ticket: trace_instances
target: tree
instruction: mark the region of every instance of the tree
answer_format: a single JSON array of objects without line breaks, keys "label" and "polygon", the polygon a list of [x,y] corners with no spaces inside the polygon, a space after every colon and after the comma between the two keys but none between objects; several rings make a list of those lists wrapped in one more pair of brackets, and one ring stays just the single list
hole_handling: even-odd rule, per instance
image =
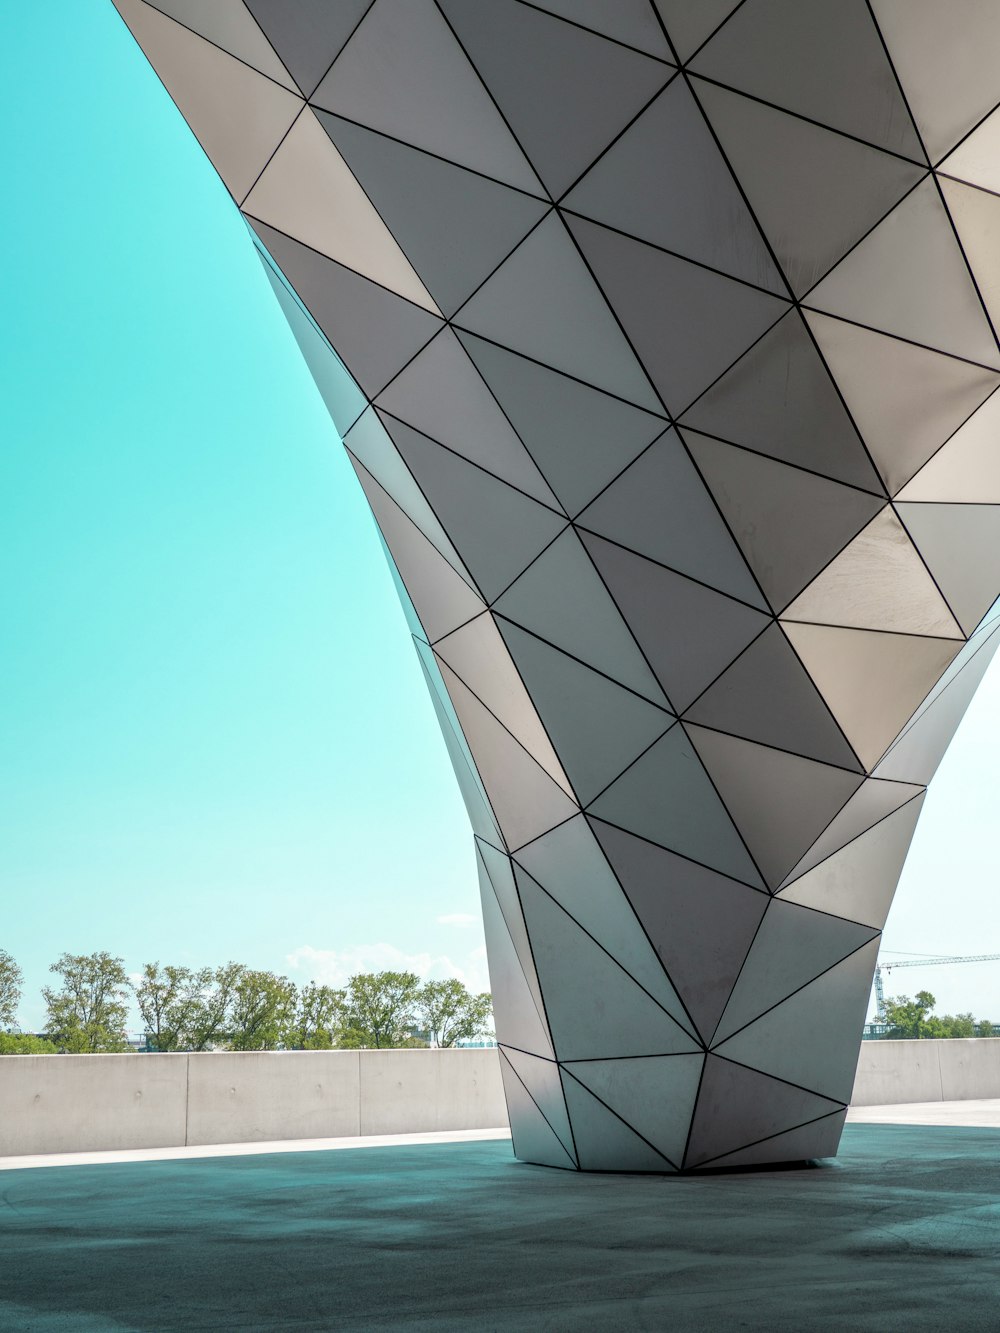
[{"label": "tree", "polygon": [[992,1036],[993,1023],[985,1020],[978,1023],[971,1013],[936,1016],[931,1011],[936,1003],[934,995],[926,991],[920,991],[913,1000],[905,996],[895,997],[886,1001],[884,1015],[888,1030],[884,1035],[888,1038],[954,1039],[972,1038],[977,1036]]},{"label": "tree", "polygon": [[0,1056],[7,1055],[42,1054],[58,1053],[58,1047],[50,1041],[30,1034],[12,1033],[0,1033]]},{"label": "tree", "polygon": [[197,973],[197,992],[187,1013],[187,1024],[182,1037],[182,1049],[194,1052],[202,1052],[226,1044],[235,989],[238,982],[247,969],[242,965],[231,961],[214,969],[206,968]]},{"label": "tree", "polygon": [[432,1045],[451,1048],[457,1041],[471,1039],[488,1031],[492,1010],[492,999],[489,993],[471,994],[460,980],[453,978],[447,980],[427,982],[419,992],[416,1001],[416,1011],[421,1028],[429,1035]]},{"label": "tree", "polygon": [[20,999],[23,980],[23,973],[13,957],[4,950],[0,948],[0,1029],[15,1028],[17,1020],[17,1010]]},{"label": "tree", "polygon": [[353,1048],[361,1046],[379,1048],[398,1046],[409,1036],[407,1029],[414,1023],[416,999],[421,984],[417,975],[411,972],[384,971],[377,973],[358,974],[350,978],[347,989],[347,1023],[340,1045]]},{"label": "tree", "polygon": [[271,1050],[283,1045],[290,1029],[295,1025],[297,989],[292,982],[271,972],[242,968],[236,977],[232,989],[229,1010],[229,1022],[230,1048],[238,1051]]},{"label": "tree", "polygon": [[65,953],[48,969],[62,978],[62,989],[42,988],[48,1012],[46,1026],[47,1036],[64,1051],[73,1053],[117,1052],[129,1050],[126,1031],[128,981],[121,958],[113,958],[106,952],[76,956]]},{"label": "tree", "polygon": [[285,1044],[292,1048],[309,1050],[330,1049],[337,1045],[345,1025],[345,992],[325,985],[310,983],[303,987],[298,996],[298,1004],[293,1021],[286,1034]]},{"label": "tree", "polygon": [[207,998],[216,977],[211,968],[205,968],[195,971],[189,968],[168,965],[162,966],[157,962],[145,964],[140,982],[134,986],[138,1007],[146,1030],[148,1043],[158,1052],[170,1052],[189,1049],[193,1043],[209,1039],[221,1029],[225,1010],[217,1023],[208,1021],[209,1033],[203,1038]]}]

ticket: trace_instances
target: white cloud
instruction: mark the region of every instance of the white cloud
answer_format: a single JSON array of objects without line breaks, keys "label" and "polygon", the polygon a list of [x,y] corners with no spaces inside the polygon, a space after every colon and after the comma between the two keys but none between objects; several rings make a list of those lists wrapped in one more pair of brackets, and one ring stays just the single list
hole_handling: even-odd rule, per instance
[{"label": "white cloud", "polygon": [[388,942],[378,942],[341,950],[322,950],[309,945],[300,946],[287,956],[286,960],[292,970],[304,974],[308,979],[338,987],[342,986],[356,973],[389,970],[414,972],[423,980],[457,977],[473,992],[489,990],[485,946],[471,950],[463,959],[456,960],[444,954],[434,955],[428,952],[406,953]]},{"label": "white cloud", "polygon": [[438,924],[463,928],[471,928],[479,923],[480,918],[474,914],[459,912],[441,915],[436,918]]}]

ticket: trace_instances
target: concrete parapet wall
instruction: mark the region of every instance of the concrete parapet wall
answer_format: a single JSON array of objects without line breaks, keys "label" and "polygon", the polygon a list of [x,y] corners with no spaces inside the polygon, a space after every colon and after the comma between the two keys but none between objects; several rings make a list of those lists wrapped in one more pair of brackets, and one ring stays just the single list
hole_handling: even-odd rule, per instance
[{"label": "concrete parapet wall", "polygon": [[503,1127],[508,1121],[496,1049],[239,1053],[0,1056],[0,1156],[351,1136]]},{"label": "concrete parapet wall", "polygon": [[914,1102],[952,1101],[1000,1098],[1000,1038],[937,1040],[876,1040],[863,1042],[852,1097],[852,1105],[886,1105]]},{"label": "concrete parapet wall", "polygon": [[[508,1122],[496,1049],[236,1053],[6,1056],[0,1058],[0,1156],[302,1139],[503,1127]],[[852,1101],[856,1106],[1000,1097],[1000,1038],[938,1041],[869,1041],[862,1044]]]}]

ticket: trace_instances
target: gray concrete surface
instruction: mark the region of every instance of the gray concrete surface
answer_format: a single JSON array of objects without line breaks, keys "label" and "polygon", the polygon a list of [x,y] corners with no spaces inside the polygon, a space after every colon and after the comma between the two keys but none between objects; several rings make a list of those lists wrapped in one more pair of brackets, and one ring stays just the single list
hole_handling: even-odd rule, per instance
[{"label": "gray concrete surface", "polygon": [[170,1055],[7,1056],[0,1058],[0,1156],[202,1144],[500,1127],[508,1122],[496,1049],[454,1050],[289,1052]]},{"label": "gray concrete surface", "polygon": [[1000,1038],[977,1038],[973,1039],[910,1041],[868,1041],[862,1043],[851,1105],[876,1105],[989,1098],[1000,1098]]},{"label": "gray concrete surface", "polygon": [[1000,1099],[969,1099],[960,1101],[916,1103],[848,1108],[847,1123],[933,1125],[944,1125],[1000,1129]]},{"label": "gray concrete surface", "polygon": [[3,1257],[0,1266],[0,1328],[38,1333],[107,1333],[111,1330],[576,1330],[906,1330],[996,1330],[1000,1225],[1000,1130],[848,1124],[836,1164],[683,1178],[577,1174],[518,1164],[504,1142],[479,1142],[1,1172]]},{"label": "gray concrete surface", "polygon": [[[507,1116],[496,1049],[418,1050],[79,1056],[10,1056],[0,1058],[0,1157],[9,1155],[409,1133],[488,1128],[506,1125]],[[854,1091],[854,1106],[1000,1098],[1000,1038],[963,1041],[863,1042]]]}]

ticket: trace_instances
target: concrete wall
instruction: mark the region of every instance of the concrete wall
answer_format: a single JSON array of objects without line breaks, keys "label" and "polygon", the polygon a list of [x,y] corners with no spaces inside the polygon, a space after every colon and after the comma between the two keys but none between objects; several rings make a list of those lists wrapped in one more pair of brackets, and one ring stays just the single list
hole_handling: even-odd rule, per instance
[{"label": "concrete wall", "polygon": [[244,1053],[6,1056],[0,1057],[0,1155],[193,1145],[502,1127],[508,1122],[496,1049]]},{"label": "concrete wall", "polygon": [[921,1102],[1000,1098],[1000,1038],[903,1041],[874,1040],[863,1042],[851,1103],[860,1106]]},{"label": "concrete wall", "polygon": [[[0,1155],[195,1145],[502,1127],[508,1123],[496,1049],[430,1050],[409,1050],[152,1055],[0,1056]],[[855,1106],[1000,1097],[1000,1038],[939,1041],[869,1041],[862,1044],[853,1098]]]}]

